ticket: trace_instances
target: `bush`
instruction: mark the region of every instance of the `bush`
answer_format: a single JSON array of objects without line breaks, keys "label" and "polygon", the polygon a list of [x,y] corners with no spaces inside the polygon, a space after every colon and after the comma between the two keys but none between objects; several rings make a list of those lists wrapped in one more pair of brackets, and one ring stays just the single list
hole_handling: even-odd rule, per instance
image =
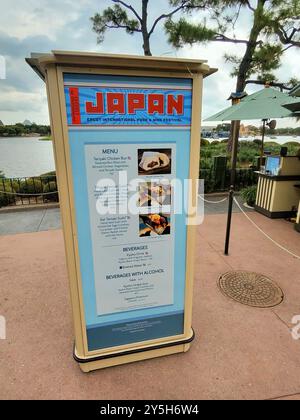
[{"label": "bush", "polygon": [[11,193],[15,192],[11,186],[7,181],[1,180],[0,185],[0,207],[3,207],[15,203],[15,195],[7,194],[3,192],[2,194],[1,191],[3,191]]},{"label": "bush", "polygon": [[255,144],[258,146],[261,146],[262,144],[262,140],[260,139],[254,139],[253,142]]},{"label": "bush", "polygon": [[213,154],[212,150],[209,148],[203,148],[202,151],[201,156],[204,158],[209,158],[211,159]]},{"label": "bush", "polygon": [[210,143],[209,140],[205,139],[201,139],[201,146],[209,146]]},{"label": "bush", "polygon": [[241,151],[239,154],[239,161],[243,163],[248,162],[252,159],[252,155],[250,151],[244,150],[246,151]]},{"label": "bush", "polygon": [[56,171],[51,171],[40,175],[40,177],[48,177],[53,178],[51,177],[56,177]]},{"label": "bush", "polygon": [[43,193],[49,193],[53,192],[53,194],[47,194],[45,197],[46,200],[57,202],[59,201],[58,193],[56,192],[57,190],[57,185],[55,181],[50,181],[49,183],[44,185]]},{"label": "bush", "polygon": [[288,147],[298,147],[298,148],[300,147],[300,143],[296,141],[290,141],[285,143],[284,142],[283,146]]},{"label": "bush", "polygon": [[275,147],[280,148],[280,146],[277,142],[271,141],[265,141],[264,143],[265,147]]},{"label": "bush", "polygon": [[243,189],[242,191],[241,189],[241,195],[243,199],[248,205],[252,207],[254,206],[256,201],[257,187],[258,186],[254,185]]},{"label": "bush", "polygon": [[22,194],[23,193],[27,195],[28,194],[41,194],[43,191],[43,185],[40,179],[39,179],[30,178],[25,181],[21,181],[19,185],[15,188],[17,188],[17,192]]},{"label": "bush", "polygon": [[212,170],[208,169],[202,169],[201,168],[199,177],[204,180],[204,192],[207,193],[214,191],[215,185],[214,173]]}]

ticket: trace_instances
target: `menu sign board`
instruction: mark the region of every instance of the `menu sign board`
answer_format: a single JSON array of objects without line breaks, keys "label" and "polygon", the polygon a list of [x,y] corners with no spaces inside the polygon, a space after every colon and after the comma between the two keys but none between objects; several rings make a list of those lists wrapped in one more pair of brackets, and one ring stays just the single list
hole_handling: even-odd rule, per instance
[{"label": "menu sign board", "polygon": [[64,89],[75,206],[75,211],[88,350],[91,351],[166,337],[179,336],[184,333],[184,311],[186,270],[186,251],[187,231],[185,214],[176,210],[184,198],[177,190],[178,180],[189,179],[192,94],[192,79],[102,75],[98,74],[64,73]]}]

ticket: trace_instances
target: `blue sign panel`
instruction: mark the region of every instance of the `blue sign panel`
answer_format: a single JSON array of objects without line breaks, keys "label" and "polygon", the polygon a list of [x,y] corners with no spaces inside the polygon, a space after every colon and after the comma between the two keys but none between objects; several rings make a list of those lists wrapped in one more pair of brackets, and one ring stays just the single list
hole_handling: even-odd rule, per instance
[{"label": "blue sign panel", "polygon": [[175,194],[175,181],[189,178],[192,80],[76,74],[65,73],[64,77],[65,91],[74,192],[75,207],[85,320],[89,352],[90,351],[184,334],[185,269],[186,265],[186,216],[173,210],[187,197]]},{"label": "blue sign panel", "polygon": [[191,122],[191,86],[178,81],[178,84],[173,83],[169,86],[156,83],[148,84],[124,83],[111,83],[111,78],[106,78],[96,82],[94,77],[92,78],[86,77],[84,82],[77,84],[69,78],[65,83],[65,90],[68,124],[71,126],[100,126],[113,126],[117,125],[136,126],[178,126],[189,127]]}]

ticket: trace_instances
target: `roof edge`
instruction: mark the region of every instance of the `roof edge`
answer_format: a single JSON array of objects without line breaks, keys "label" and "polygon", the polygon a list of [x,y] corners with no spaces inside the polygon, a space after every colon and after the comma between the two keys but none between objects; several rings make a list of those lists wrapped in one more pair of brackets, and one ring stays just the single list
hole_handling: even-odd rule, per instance
[{"label": "roof edge", "polygon": [[155,73],[160,71],[173,72],[187,72],[191,74],[203,74],[204,78],[218,71],[207,64],[207,60],[202,60],[179,58],[175,58],[151,56],[125,55],[88,52],[64,51],[53,50],[51,54],[39,53],[32,53],[30,58],[25,58],[26,61],[40,77],[44,80],[47,66],[52,65],[57,65],[83,67],[83,66],[98,67],[117,69],[140,69],[151,70]]}]

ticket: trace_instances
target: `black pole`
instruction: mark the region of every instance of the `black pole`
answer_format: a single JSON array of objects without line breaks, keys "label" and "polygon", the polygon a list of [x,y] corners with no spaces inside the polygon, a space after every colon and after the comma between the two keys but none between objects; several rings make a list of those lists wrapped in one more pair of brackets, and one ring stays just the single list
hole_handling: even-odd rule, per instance
[{"label": "black pole", "polygon": [[260,171],[263,164],[264,147],[265,132],[266,124],[267,120],[265,119],[263,120],[262,135],[262,141],[261,148],[260,165]]},{"label": "black pole", "polygon": [[238,144],[239,134],[240,122],[235,120],[232,124],[232,146],[231,169],[231,177],[230,181],[229,200],[226,232],[225,247],[224,254],[229,255],[230,234],[231,232],[232,208],[233,208],[234,193],[236,174],[237,155],[238,151]]}]

